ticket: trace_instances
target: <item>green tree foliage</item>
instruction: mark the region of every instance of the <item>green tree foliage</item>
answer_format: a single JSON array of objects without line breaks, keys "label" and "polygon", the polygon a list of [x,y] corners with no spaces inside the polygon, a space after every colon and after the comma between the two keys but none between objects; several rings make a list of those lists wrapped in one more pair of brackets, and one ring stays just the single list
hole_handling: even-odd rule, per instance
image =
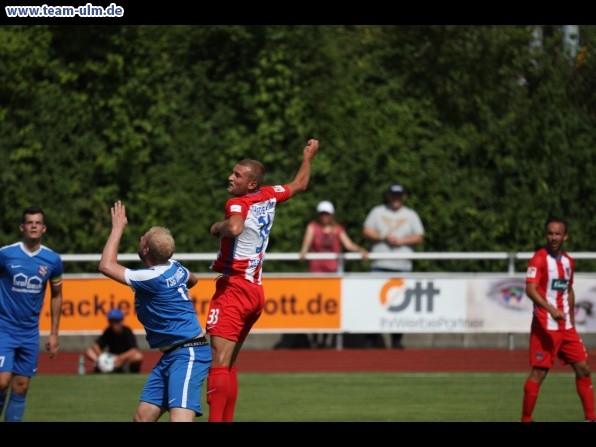
[{"label": "green tree foliage", "polygon": [[[18,237],[18,224],[23,207],[36,202],[46,209],[49,227],[46,243],[62,253],[100,253],[110,228],[109,206],[117,199],[128,205],[129,226],[122,243],[122,252],[135,253],[140,234],[152,225],[168,225],[176,236],[178,252],[216,252],[218,243],[207,231],[213,221],[222,218],[228,177],[234,164],[242,158],[259,158],[267,167],[267,183],[284,183],[294,178],[306,140],[314,136],[322,142],[308,191],[279,207],[269,252],[298,252],[307,220],[313,218],[318,200],[333,200],[338,218],[355,241],[362,244],[361,225],[369,209],[382,201],[382,191],[392,182],[402,182],[408,190],[407,205],[419,210],[427,231],[424,251],[531,251],[543,242],[543,222],[549,213],[564,214],[571,222],[570,251],[596,251],[596,223],[591,215],[591,198],[594,191],[596,98],[594,49],[596,26],[580,26],[578,54],[570,54],[563,42],[560,26],[322,26],[223,26],[38,26],[0,27],[0,152],[3,161],[0,178],[1,240],[7,243]],[[504,271],[506,264],[493,261],[445,262],[418,261],[416,270]],[[307,270],[305,263],[270,262],[267,271]],[[347,270],[368,270],[367,263],[347,262]],[[96,265],[69,266],[70,271],[95,271]],[[594,269],[593,262],[578,262],[580,270]],[[196,271],[206,270],[206,263],[197,263]],[[537,29],[543,31],[540,41],[535,39]]]}]

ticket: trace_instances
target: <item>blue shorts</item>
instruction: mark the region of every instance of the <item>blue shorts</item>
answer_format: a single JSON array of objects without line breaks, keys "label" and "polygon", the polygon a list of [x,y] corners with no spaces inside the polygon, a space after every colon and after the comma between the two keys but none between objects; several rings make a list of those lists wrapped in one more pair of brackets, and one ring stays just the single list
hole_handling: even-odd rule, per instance
[{"label": "blue shorts", "polygon": [[10,372],[14,374],[29,377],[36,376],[39,356],[39,329],[27,331],[21,331],[16,335],[12,329],[9,333],[7,328],[3,328],[0,324],[0,372]]},{"label": "blue shorts", "polygon": [[210,345],[196,347],[185,347],[179,348],[167,354],[163,354],[158,362],[149,375],[141,394],[140,401],[150,403],[166,410],[173,408],[184,408],[193,410],[199,416],[203,415],[201,404],[203,382],[207,376],[211,365],[212,355]]}]

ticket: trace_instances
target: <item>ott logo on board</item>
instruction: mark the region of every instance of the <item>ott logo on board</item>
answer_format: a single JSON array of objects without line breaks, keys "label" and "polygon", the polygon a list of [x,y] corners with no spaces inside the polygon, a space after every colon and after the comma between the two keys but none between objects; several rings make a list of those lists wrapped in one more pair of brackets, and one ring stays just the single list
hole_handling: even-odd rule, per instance
[{"label": "ott logo on board", "polygon": [[388,312],[401,312],[410,306],[414,306],[414,311],[418,313],[425,311],[431,313],[434,308],[434,297],[440,293],[440,289],[435,288],[433,281],[427,281],[425,287],[421,281],[416,281],[412,288],[408,288],[405,280],[400,278],[387,281],[383,286],[380,293],[379,298],[381,304]]}]

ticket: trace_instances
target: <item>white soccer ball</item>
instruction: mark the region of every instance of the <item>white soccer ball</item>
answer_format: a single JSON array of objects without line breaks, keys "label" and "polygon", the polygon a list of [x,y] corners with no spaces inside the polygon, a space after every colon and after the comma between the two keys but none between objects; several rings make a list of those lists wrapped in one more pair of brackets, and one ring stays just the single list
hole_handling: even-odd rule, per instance
[{"label": "white soccer ball", "polygon": [[97,364],[99,370],[104,373],[108,373],[114,371],[115,360],[116,356],[113,354],[108,352],[104,352],[98,357]]}]

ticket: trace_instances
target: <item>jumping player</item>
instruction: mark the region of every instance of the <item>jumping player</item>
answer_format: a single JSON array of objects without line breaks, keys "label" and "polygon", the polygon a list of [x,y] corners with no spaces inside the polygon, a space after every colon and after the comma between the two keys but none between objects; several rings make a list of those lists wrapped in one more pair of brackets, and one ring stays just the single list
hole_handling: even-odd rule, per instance
[{"label": "jumping player", "polygon": [[215,222],[210,229],[211,234],[220,238],[219,252],[210,269],[221,274],[216,283],[216,290],[211,300],[206,328],[209,335],[213,359],[207,382],[207,402],[210,408],[209,422],[232,422],[238,391],[236,360],[242,345],[253,326],[261,315],[265,300],[262,282],[262,264],[275,214],[276,205],[307,189],[309,183],[312,161],[318,150],[319,142],[311,138],[304,149],[301,165],[293,181],[287,185],[262,186],[265,174],[265,167],[259,161],[246,159],[237,163],[228,179],[229,183],[228,192],[233,196],[225,203],[225,220]]}]

